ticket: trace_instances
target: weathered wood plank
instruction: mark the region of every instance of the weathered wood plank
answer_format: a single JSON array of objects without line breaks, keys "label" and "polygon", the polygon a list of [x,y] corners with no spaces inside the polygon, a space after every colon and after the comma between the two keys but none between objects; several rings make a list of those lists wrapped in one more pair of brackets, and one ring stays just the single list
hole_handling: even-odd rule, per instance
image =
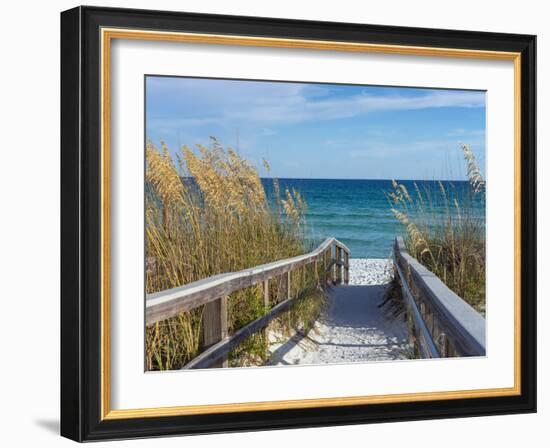
[{"label": "weathered wood plank", "polygon": [[343,243],[340,241],[336,239],[334,239],[334,242],[333,242],[335,246],[339,247],[345,252],[349,254],[351,253],[351,252],[347,246]]},{"label": "weathered wood plank", "polygon": [[330,253],[327,249],[324,253],[324,268],[323,272],[324,280],[324,284],[327,285],[330,281]]},{"label": "weathered wood plank", "polygon": [[[268,313],[239,330],[233,335],[222,340],[202,353],[187,364],[183,369],[215,367],[222,367],[228,364],[220,365],[220,360],[227,356],[230,351],[236,347],[249,336],[258,331],[265,331],[265,329],[274,318],[287,309],[293,304],[293,299],[290,298],[272,308]],[[332,259],[327,268],[323,273],[324,276],[332,269],[333,265],[343,264]],[[264,301],[265,299],[265,292],[268,285],[268,281],[264,281]]]},{"label": "weathered wood plank", "polygon": [[[203,330],[203,343],[205,348],[208,348],[222,340],[228,336],[227,302],[227,298],[226,296],[214,301],[207,303],[204,308],[202,324]],[[227,367],[227,359],[219,359],[217,367]]]},{"label": "weathered wood plank", "polygon": [[314,262],[313,268],[314,270],[314,275],[316,282],[317,285],[319,285],[319,281],[318,266],[318,259],[316,258]]},{"label": "weathered wood plank", "polygon": [[344,252],[344,282],[345,284],[349,284],[349,252]]},{"label": "weathered wood plank", "polygon": [[404,268],[410,273],[415,286],[427,304],[431,312],[430,319],[437,320],[438,324],[456,353],[461,356],[485,356],[485,318],[445,285],[438,277],[409,254],[402,238],[398,236],[395,243],[395,250]]},{"label": "weathered wood plank", "polygon": [[266,310],[269,309],[270,305],[269,300],[269,280],[265,280],[263,283],[263,291],[264,303],[264,307]]},{"label": "weathered wood plank", "polygon": [[291,289],[292,285],[291,280],[291,271],[288,271],[286,274],[285,278],[286,278],[285,286],[286,286],[285,290],[286,294],[286,300],[290,299],[291,297]]},{"label": "weathered wood plank", "polygon": [[236,347],[250,336],[268,325],[270,321],[289,308],[293,303],[294,299],[287,299],[274,307],[265,315],[257,319],[235,332],[232,336],[228,337],[214,345],[196,357],[183,367],[183,369],[189,369],[208,368],[224,357],[226,357],[230,351]]},{"label": "weathered wood plank", "polygon": [[419,341],[421,356],[424,358],[439,358],[440,356],[439,352],[433,340],[430,332],[419,310],[413,295],[409,288],[405,277],[400,267],[397,259],[395,259],[395,267],[400,278],[404,297],[414,325],[414,329],[417,341]]},{"label": "weathered wood plank", "polygon": [[187,311],[237,291],[254,285],[277,276],[283,275],[299,267],[313,262],[318,256],[335,242],[335,238],[328,238],[315,250],[307,254],[266,264],[236,272],[217,275],[185,285],[156,293],[146,295],[146,324],[150,325],[173,316],[179,313]]},{"label": "weathered wood plank", "polygon": [[146,295],[146,324],[150,325],[173,316],[181,312],[185,312],[223,296],[229,295],[233,292],[290,272],[300,267],[313,262],[325,253],[330,255],[332,245],[336,246],[349,255],[349,249],[335,238],[327,238],[318,248],[307,254],[266,264],[236,272],[217,275],[185,285],[156,293]]},{"label": "weathered wood plank", "polygon": [[342,257],[342,251],[340,247],[336,245],[336,253],[335,258],[337,263],[335,268],[336,270],[336,283],[339,284],[342,282],[342,268],[340,264]]}]

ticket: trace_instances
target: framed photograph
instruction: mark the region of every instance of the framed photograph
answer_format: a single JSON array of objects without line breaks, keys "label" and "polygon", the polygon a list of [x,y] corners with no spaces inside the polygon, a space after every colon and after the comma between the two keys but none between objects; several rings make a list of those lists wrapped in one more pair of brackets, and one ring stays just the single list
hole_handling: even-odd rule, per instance
[{"label": "framed photograph", "polygon": [[153,11],[79,7],[61,13],[62,329],[61,434],[76,441],[536,412],[536,347],[535,36]]}]

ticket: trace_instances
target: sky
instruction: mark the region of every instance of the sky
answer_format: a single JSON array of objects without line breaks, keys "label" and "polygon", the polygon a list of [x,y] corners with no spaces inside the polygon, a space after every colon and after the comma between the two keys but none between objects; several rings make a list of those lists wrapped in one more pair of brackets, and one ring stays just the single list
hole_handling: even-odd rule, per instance
[{"label": "sky", "polygon": [[271,176],[281,178],[396,179],[436,179],[465,180],[467,175],[459,143],[469,144],[479,162],[481,171],[485,173],[485,92],[478,91],[284,82],[278,82],[147,76],[146,81],[146,138],[156,144],[165,142],[174,156],[184,144],[194,149],[196,144],[208,145],[212,135],[224,146],[232,147],[258,169],[263,178],[267,175],[263,166],[263,158],[269,162]]}]

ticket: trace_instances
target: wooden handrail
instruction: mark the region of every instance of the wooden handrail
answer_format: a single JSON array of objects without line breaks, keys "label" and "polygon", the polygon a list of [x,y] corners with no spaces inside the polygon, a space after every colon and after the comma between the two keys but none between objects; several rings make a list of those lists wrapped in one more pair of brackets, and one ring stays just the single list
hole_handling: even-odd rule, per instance
[{"label": "wooden handrail", "polygon": [[[344,258],[349,259],[349,250],[343,243],[332,237],[327,239],[312,252],[298,256],[265,264],[235,272],[221,274],[197,281],[178,287],[146,295],[146,326],[171,317],[229,295],[234,292],[254,285],[294,270],[300,267],[318,260],[327,251],[333,247],[337,247],[348,255]],[[349,262],[344,265],[345,272],[349,271]]]},{"label": "wooden handrail", "polygon": [[[420,327],[424,326],[430,332],[430,339],[435,343],[440,356],[485,356],[486,352],[485,343],[485,318],[445,285],[438,277],[409,254],[401,237],[397,237],[394,246],[394,259],[404,287],[410,294],[414,303],[421,317]],[[432,351],[429,346],[423,348],[428,352]]]},{"label": "wooden handrail", "polygon": [[[254,333],[264,328],[276,317],[291,306],[295,300],[291,297],[291,271],[313,262],[317,274],[319,260],[323,263],[324,279],[330,270],[331,280],[337,282],[342,279],[342,268],[344,272],[344,280],[347,284],[349,277],[349,250],[345,245],[334,238],[328,238],[313,251],[307,254],[286,259],[231,273],[220,274],[179,287],[147,295],[146,300],[146,324],[150,325],[205,304],[202,320],[203,351],[182,368],[191,369],[213,367],[227,367],[227,360],[229,352]],[[241,328],[231,335],[227,334],[228,323],[227,308],[227,297],[234,292],[258,284],[262,284],[266,311],[269,306],[269,280],[277,276],[282,276],[285,280],[285,300],[277,304],[262,316]],[[331,255],[334,246],[335,257]]]},{"label": "wooden handrail", "polygon": [[418,347],[422,358],[437,358],[441,357],[438,349],[419,309],[415,299],[408,285],[407,280],[400,266],[395,251],[394,254],[394,265],[401,283],[403,296],[404,297],[408,313],[413,322],[413,327],[410,331],[414,332],[415,337],[418,342]]},{"label": "wooden handrail", "polygon": [[253,334],[264,328],[275,318],[285,311],[292,305],[293,299],[291,298],[276,305],[266,314],[255,320],[237,331],[229,337],[225,337],[193,359],[183,367],[183,370],[205,368],[210,367],[220,360],[226,358],[229,352]]}]

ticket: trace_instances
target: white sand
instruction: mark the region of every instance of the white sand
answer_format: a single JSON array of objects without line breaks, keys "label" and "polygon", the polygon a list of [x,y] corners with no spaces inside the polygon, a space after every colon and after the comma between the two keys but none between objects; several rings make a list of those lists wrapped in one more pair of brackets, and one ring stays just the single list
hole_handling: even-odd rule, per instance
[{"label": "white sand", "polygon": [[328,305],[324,314],[307,335],[296,333],[289,339],[280,341],[280,335],[270,334],[272,342],[270,349],[272,356],[268,364],[274,365],[321,364],[325,363],[354,362],[406,359],[408,350],[406,325],[399,319],[392,321],[385,316],[383,310],[377,306],[381,303],[389,278],[388,261],[383,259],[350,259],[350,284],[333,287],[328,294]]},{"label": "white sand", "polygon": [[359,258],[352,258],[350,261],[350,268],[349,272],[350,276],[349,283],[351,285],[380,285],[389,283],[391,280],[391,273],[393,264],[391,259]]}]

